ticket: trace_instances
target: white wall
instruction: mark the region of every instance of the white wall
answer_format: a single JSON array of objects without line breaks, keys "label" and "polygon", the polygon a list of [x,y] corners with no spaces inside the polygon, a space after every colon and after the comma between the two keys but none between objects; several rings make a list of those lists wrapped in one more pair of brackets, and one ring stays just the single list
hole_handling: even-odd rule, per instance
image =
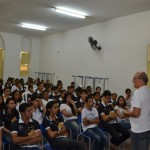
[{"label": "white wall", "polygon": [[[56,77],[55,81],[60,78],[64,83],[65,87],[73,80],[72,75],[83,75],[105,77],[109,77],[109,88],[112,92],[116,92],[119,94],[124,94],[124,90],[129,87],[132,88],[132,80],[133,74],[137,71],[146,71],[147,51],[147,45],[150,44],[150,11],[146,11],[148,12],[139,13],[127,16],[114,19],[109,21],[88,26],[76,29],[53,35],[42,38],[41,42],[40,65],[40,71],[48,72],[52,73],[56,73]],[[90,47],[87,41],[88,36],[93,36],[102,46],[102,51],[93,51]]]},{"label": "white wall", "polygon": [[[11,33],[0,32],[1,37],[4,39],[4,48],[5,52],[4,57],[4,70],[3,77],[5,81],[9,77],[19,78],[20,59],[21,44],[21,40],[24,35],[11,34]],[[31,37],[32,44],[31,49],[31,54],[30,71],[30,76],[33,77],[37,77],[35,73],[33,72],[39,71],[39,60],[40,42],[40,38],[36,37]]]}]

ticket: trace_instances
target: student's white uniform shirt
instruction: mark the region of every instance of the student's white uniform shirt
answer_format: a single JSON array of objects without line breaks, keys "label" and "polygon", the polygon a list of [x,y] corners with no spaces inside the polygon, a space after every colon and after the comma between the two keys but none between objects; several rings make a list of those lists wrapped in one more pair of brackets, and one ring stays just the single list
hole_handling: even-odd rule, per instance
[{"label": "student's white uniform shirt", "polygon": [[136,107],[141,109],[141,112],[139,117],[137,118],[130,117],[131,129],[132,132],[136,133],[140,133],[145,132],[150,130],[150,90],[148,86],[142,86],[142,87],[136,90],[133,95],[131,102],[131,112],[133,109],[133,107]]},{"label": "student's white uniform shirt", "polygon": [[85,131],[90,128],[93,128],[97,126],[97,124],[93,124],[86,126],[83,125],[83,118],[85,118],[85,117],[89,120],[95,120],[98,116],[99,118],[98,113],[98,112],[96,108],[94,107],[92,107],[92,110],[87,110],[89,109],[85,108],[82,110],[82,116],[81,114],[82,118],[82,127],[83,131]]},{"label": "student's white uniform shirt", "polygon": [[[72,112],[71,107],[66,104],[61,104],[60,107],[60,111],[65,110],[66,110],[67,113],[72,114]],[[68,120],[70,120],[77,119],[77,116],[75,116],[67,117],[62,114],[64,121],[64,122]]]}]

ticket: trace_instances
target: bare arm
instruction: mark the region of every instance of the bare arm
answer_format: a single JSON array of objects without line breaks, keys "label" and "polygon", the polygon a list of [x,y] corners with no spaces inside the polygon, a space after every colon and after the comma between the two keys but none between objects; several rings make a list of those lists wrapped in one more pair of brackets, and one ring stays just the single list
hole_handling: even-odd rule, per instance
[{"label": "bare arm", "polygon": [[[36,144],[41,142],[42,140],[42,136],[41,131],[37,131],[33,134],[34,136],[35,137],[31,140],[26,142],[25,144]],[[36,133],[36,137],[35,135]]]},{"label": "bare arm", "polygon": [[124,116],[124,114],[120,113],[120,110],[119,109],[115,109],[117,110],[115,111],[118,117],[121,119],[127,118],[128,117]]},{"label": "bare arm", "polygon": [[103,114],[101,116],[102,120],[106,122],[108,122],[114,119],[116,119],[116,117],[117,117],[115,112],[111,112],[109,115]]},{"label": "bare arm", "polygon": [[10,133],[10,129],[9,131],[8,129],[4,127],[3,130],[4,132],[9,133]]},{"label": "bare arm", "polygon": [[101,121],[99,121],[99,117],[97,117],[93,120],[90,120],[85,117],[84,119],[83,117],[83,125],[86,126],[93,124],[97,124]]},{"label": "bare arm", "polygon": [[14,132],[15,133],[11,133],[12,140],[14,144],[33,144],[37,143],[41,141],[41,131],[37,131],[35,132],[31,135],[30,135],[23,137],[18,136],[18,134]]},{"label": "bare arm", "polygon": [[67,109],[62,110],[61,112],[65,117],[69,117],[74,116],[72,113],[68,113],[66,110]]},{"label": "bare arm", "polygon": [[78,114],[78,110],[76,106],[74,101],[72,100],[71,99],[71,103],[75,112],[75,114]]},{"label": "bare arm", "polygon": [[140,108],[134,107],[133,106],[133,110],[131,112],[127,111],[124,111],[124,114],[129,117],[139,118],[138,117],[140,116],[141,110]]}]

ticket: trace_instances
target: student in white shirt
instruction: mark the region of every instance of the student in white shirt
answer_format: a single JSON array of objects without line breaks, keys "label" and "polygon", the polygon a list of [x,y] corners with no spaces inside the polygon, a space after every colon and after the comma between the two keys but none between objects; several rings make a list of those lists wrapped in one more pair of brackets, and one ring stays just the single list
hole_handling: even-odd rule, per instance
[{"label": "student in white shirt", "polygon": [[53,99],[49,99],[49,92],[46,90],[45,89],[42,93],[42,97],[43,97],[41,101],[42,101],[43,106],[46,108],[46,106],[49,101],[53,101]]},{"label": "student in white shirt", "polygon": [[124,115],[124,111],[127,110],[126,103],[126,101],[124,97],[123,96],[119,96],[117,100],[115,108],[114,108],[117,115],[117,121],[120,125],[126,129],[130,129],[131,127],[130,122],[128,117]]},{"label": "student in white shirt", "polygon": [[70,93],[66,93],[64,97],[63,102],[60,106],[60,111],[62,114],[64,121],[65,127],[71,130],[72,132],[72,137],[73,139],[77,139],[77,135],[78,135],[80,131],[77,121],[78,119],[77,115],[78,117],[78,111],[76,107],[75,103],[72,99],[72,94]]},{"label": "student in white shirt", "polygon": [[34,120],[38,121],[38,122],[41,126],[43,119],[43,112],[40,107],[40,102],[39,98],[33,97],[31,98],[32,110],[33,110],[32,117]]},{"label": "student in white shirt", "polygon": [[85,100],[85,107],[82,111],[82,128],[84,132],[85,135],[91,137],[92,140],[94,140],[94,150],[103,150],[105,145],[107,142],[107,138],[103,131],[100,129],[98,127],[99,121],[100,123],[98,112],[96,108],[92,106],[94,105],[93,100],[91,95],[89,95]]}]

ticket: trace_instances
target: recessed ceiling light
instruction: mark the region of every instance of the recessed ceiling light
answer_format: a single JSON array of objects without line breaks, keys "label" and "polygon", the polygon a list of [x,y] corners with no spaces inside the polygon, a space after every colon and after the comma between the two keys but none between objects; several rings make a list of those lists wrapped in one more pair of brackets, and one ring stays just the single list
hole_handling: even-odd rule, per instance
[{"label": "recessed ceiling light", "polygon": [[21,23],[21,27],[33,29],[45,31],[46,29],[46,27],[39,25],[32,24],[26,23]]},{"label": "recessed ceiling light", "polygon": [[80,18],[85,19],[85,17],[88,15],[84,13],[79,11],[67,8],[63,7],[56,7],[55,10],[56,12],[60,13],[71,16]]}]

